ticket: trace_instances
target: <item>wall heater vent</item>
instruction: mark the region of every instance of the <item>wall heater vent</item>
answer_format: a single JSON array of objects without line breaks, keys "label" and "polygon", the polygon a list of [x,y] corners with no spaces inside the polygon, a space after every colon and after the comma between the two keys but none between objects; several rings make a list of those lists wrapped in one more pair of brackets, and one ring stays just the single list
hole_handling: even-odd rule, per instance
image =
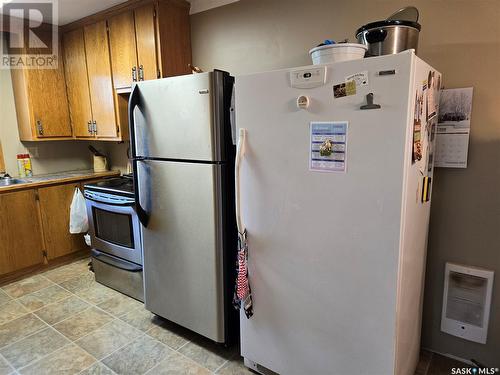
[{"label": "wall heater vent", "polygon": [[459,265],[450,263],[446,263],[441,326],[442,331],[468,340],[485,344],[486,343],[490,309],[492,293],[492,288],[494,273],[493,271],[472,267]]}]

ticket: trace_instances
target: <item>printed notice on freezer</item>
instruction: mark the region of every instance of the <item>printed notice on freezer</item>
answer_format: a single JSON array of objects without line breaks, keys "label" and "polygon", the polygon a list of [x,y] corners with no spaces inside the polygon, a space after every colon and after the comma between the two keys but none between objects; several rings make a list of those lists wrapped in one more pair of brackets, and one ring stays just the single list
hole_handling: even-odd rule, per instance
[{"label": "printed notice on freezer", "polygon": [[346,172],[346,166],[347,131],[348,122],[311,122],[310,127],[310,170],[322,172]]}]

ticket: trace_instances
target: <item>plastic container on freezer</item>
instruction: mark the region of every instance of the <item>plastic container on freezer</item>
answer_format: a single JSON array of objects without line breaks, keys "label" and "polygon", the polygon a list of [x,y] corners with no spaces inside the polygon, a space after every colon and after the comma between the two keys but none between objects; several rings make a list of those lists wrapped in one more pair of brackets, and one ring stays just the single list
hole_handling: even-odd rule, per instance
[{"label": "plastic container on freezer", "polygon": [[328,44],[316,47],[310,50],[309,53],[311,56],[314,65],[330,63],[353,60],[359,59],[363,58],[368,48],[364,44],[350,43],[340,43],[336,44]]}]

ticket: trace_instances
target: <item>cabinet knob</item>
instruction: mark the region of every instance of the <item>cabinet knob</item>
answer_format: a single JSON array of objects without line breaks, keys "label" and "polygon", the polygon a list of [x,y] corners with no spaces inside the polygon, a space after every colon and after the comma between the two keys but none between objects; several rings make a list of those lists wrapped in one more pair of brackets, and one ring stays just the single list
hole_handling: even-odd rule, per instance
[{"label": "cabinet knob", "polygon": [[143,65],[140,65],[139,68],[139,81],[144,81],[144,72]]},{"label": "cabinet knob", "polygon": [[132,78],[133,82],[137,82],[137,68],[135,65],[132,69]]}]

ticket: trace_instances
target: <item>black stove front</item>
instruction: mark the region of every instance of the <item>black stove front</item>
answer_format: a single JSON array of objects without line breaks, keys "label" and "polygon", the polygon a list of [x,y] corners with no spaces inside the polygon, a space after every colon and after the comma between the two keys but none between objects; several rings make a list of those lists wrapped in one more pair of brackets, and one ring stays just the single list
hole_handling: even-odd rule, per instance
[{"label": "black stove front", "polygon": [[134,198],[134,188],[133,179],[132,175],[124,175],[119,177],[102,180],[94,183],[87,184],[84,186],[86,190],[98,192],[111,194],[115,194],[120,196],[124,196]]}]

